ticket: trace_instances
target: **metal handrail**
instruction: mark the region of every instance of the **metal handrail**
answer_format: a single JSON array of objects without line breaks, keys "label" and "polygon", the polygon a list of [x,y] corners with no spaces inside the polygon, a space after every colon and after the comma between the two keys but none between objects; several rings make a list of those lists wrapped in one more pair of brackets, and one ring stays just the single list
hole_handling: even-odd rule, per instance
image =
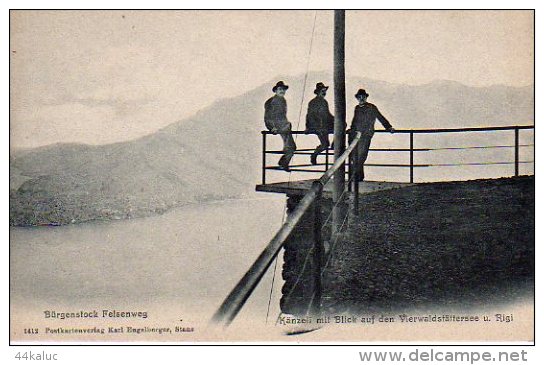
[{"label": "metal handrail", "polygon": [[223,302],[212,318],[213,323],[226,325],[227,326],[232,322],[262,278],[287,239],[300,221],[303,216],[315,200],[321,196],[324,187],[332,177],[337,170],[344,164],[359,142],[362,134],[358,131],[352,141],[343,153],[326,172],[322,175],[320,179],[316,180],[292,213],[288,215],[285,222],[243,277],[232,290]]},{"label": "metal handrail", "polygon": [[[473,146],[469,148],[514,148],[514,161],[510,163],[504,161],[493,163],[497,165],[502,164],[514,164],[514,176],[519,176],[519,165],[533,162],[531,161],[520,161],[519,156],[519,148],[531,145],[521,145],[519,142],[519,130],[525,130],[534,129],[534,125],[519,125],[513,126],[476,127],[456,128],[418,129],[399,129],[394,131],[395,134],[408,134],[410,144],[409,148],[398,148],[368,149],[372,151],[405,152],[409,152],[409,163],[385,164],[365,164],[365,166],[374,167],[392,167],[409,168],[410,172],[409,182],[414,183],[414,168],[467,165],[465,164],[414,164],[414,152],[424,152],[436,150],[432,148],[414,148],[414,136],[420,134],[449,133],[476,132],[505,131],[514,131],[514,145],[510,146]],[[269,131],[262,131],[263,142],[262,159],[262,185],[266,184],[266,170],[278,170],[282,169],[275,166],[266,166],[266,154],[279,154],[284,152],[275,150],[271,151],[266,151],[266,136],[275,134]],[[323,170],[295,166],[291,171],[304,172],[322,172]],[[290,133],[294,135],[310,135],[315,134],[304,131],[291,131]],[[329,148],[325,152],[325,171],[328,168]],[[293,152],[298,155],[305,155],[309,149]],[[376,130],[375,133],[390,133],[385,130]],[[323,166],[323,164],[319,164],[316,166]]]},{"label": "metal handrail", "polygon": [[[313,203],[320,200],[324,187],[329,181],[337,170],[341,167],[352,153],[357,151],[355,148],[360,141],[361,133],[357,132],[355,136],[343,154],[335,161],[333,165],[324,172],[320,179],[316,180],[292,213],[288,215],[286,221],[238,283],[231,291],[212,318],[212,322],[226,326],[232,322],[256,287],[285,243],[304,215]],[[410,148],[406,150],[410,152],[410,181],[413,182],[413,168],[420,166],[414,164],[413,151],[424,151],[428,149],[414,149],[414,134],[423,133],[436,133],[513,130],[515,131],[515,145],[516,151],[515,155],[516,175],[518,175],[518,165],[525,162],[519,161],[519,130],[528,129],[534,129],[534,126],[507,126],[501,127],[452,128],[446,129],[423,129],[395,130],[395,133],[405,133],[410,135]],[[263,139],[263,184],[264,182],[264,173],[266,166],[266,135],[275,134],[269,131],[262,131]],[[304,131],[292,131],[291,134],[311,134]],[[356,196],[359,184],[355,184]],[[381,133],[386,132],[379,130],[375,132]]]},{"label": "metal handrail", "polygon": [[[492,131],[511,130],[520,129],[518,130],[530,129],[534,129],[534,125],[516,125],[514,126],[503,126],[481,127],[450,128],[421,129],[395,129],[395,133],[450,133],[477,131]],[[309,134],[314,134],[303,131],[291,131],[290,133],[294,135]],[[263,134],[272,135],[277,134],[270,131],[264,131],[264,130],[260,132]],[[376,133],[389,133],[388,131],[384,130],[375,130]],[[331,131],[329,134],[333,134]]]}]

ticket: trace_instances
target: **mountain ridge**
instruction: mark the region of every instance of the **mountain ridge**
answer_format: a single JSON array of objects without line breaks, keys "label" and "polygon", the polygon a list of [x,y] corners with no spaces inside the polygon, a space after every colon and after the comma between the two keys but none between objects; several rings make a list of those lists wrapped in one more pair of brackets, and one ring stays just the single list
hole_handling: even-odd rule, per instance
[{"label": "mountain ridge", "polygon": [[[239,95],[215,101],[192,116],[170,124],[152,133],[133,140],[100,145],[66,143],[43,146],[22,152],[10,152],[10,225],[68,224],[98,219],[122,219],[160,213],[179,205],[219,199],[244,197],[251,193],[259,177],[261,156],[260,131],[265,128],[262,119],[264,101],[271,96],[271,81]],[[476,88],[457,83],[432,83],[419,86],[396,84],[365,78],[349,77],[346,81],[347,101],[348,125],[355,99],[350,96],[360,87],[365,87],[371,99],[397,128],[436,128],[481,126],[483,119],[493,125],[529,124],[534,118],[533,87],[492,87]],[[313,85],[319,80],[331,85],[331,76],[325,72],[308,74],[303,98],[304,75],[279,77],[291,86],[286,96],[289,107],[288,115],[295,129],[304,129],[304,119],[308,101],[313,97]],[[299,102],[303,99],[302,111]]]}]

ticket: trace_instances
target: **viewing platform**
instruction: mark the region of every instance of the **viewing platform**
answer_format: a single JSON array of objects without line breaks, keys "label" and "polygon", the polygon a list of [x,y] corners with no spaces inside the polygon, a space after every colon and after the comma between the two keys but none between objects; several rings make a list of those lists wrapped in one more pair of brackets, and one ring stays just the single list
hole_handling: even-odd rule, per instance
[{"label": "viewing platform", "polygon": [[[494,178],[532,174],[534,143],[534,125],[518,125],[514,126],[396,130],[392,136],[386,130],[376,130],[377,138],[388,138],[387,143],[373,143],[370,149],[370,159],[363,165],[371,171],[370,181],[360,182],[356,190],[352,179],[352,159],[347,159],[345,168],[346,178],[346,191],[358,190],[359,194],[363,194],[411,186],[418,183],[437,182],[432,176],[440,176],[442,181],[455,181],[479,178]],[[303,144],[295,152],[290,167],[293,174],[282,178],[277,174],[270,182],[266,172],[286,174],[273,161],[284,153],[278,144],[280,138],[267,131],[262,131],[262,147],[261,182],[254,188],[259,192],[278,193],[290,196],[303,196],[310,188],[315,179],[316,174],[323,174],[331,167],[334,160],[332,147],[327,149],[320,154],[317,164],[313,165],[304,161],[314,152],[308,145],[317,143],[317,136],[300,131],[292,131],[297,144]],[[332,180],[323,188],[323,198],[332,198]],[[371,174],[376,169],[380,170],[378,174]],[[391,158],[384,159],[385,153]],[[270,142],[275,142],[271,149]]]},{"label": "viewing platform", "polygon": [[[433,303],[449,305],[451,298],[443,293],[454,293],[460,298],[480,301],[494,297],[494,278],[510,287],[531,287],[530,277],[534,267],[534,166],[534,125],[490,127],[396,130],[394,134],[378,137],[370,150],[370,163],[364,163],[366,180],[355,184],[359,171],[354,167],[362,134],[358,131],[335,162],[330,148],[320,154],[317,161],[308,160],[317,141],[315,135],[294,131],[297,147],[288,173],[278,166],[277,158],[283,153],[279,136],[267,139],[273,133],[262,131],[262,179],[255,189],[262,192],[285,194],[287,198],[285,219],[280,228],[214,314],[213,322],[229,326],[279,253],[283,251],[281,313],[303,317],[309,314],[360,312],[367,310],[396,310],[396,304]],[[346,174],[345,189],[332,201],[333,176]],[[434,286],[422,288],[420,284],[430,278]],[[505,295],[513,298],[527,293],[515,291]],[[383,169],[381,175],[373,169]],[[386,131],[376,130],[378,136]]]},{"label": "viewing platform", "polygon": [[[260,192],[281,193],[291,196],[302,196],[307,193],[315,179],[310,179],[306,180],[302,180],[264,184],[260,184],[256,186],[256,191]],[[391,182],[375,181],[365,181],[359,183],[359,194],[365,194],[378,191],[396,189],[414,185],[414,183]],[[333,181],[332,179],[324,186],[323,197],[327,199],[332,199],[332,191]],[[348,187],[346,183],[346,191]]]}]

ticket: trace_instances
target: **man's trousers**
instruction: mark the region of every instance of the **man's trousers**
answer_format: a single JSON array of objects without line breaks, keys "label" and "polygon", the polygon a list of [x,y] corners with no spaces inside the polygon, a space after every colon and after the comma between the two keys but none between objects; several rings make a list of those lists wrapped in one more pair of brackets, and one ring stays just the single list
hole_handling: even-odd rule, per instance
[{"label": "man's trousers", "polygon": [[372,135],[362,135],[360,140],[357,146],[357,159],[355,162],[355,167],[358,171],[358,181],[364,181],[364,164],[368,156],[369,148],[371,143]]}]

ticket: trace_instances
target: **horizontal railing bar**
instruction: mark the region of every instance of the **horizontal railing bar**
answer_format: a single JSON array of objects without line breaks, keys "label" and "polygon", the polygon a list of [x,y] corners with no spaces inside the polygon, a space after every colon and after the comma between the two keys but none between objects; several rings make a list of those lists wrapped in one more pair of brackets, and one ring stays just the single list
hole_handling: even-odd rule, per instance
[{"label": "horizontal railing bar", "polygon": [[300,169],[294,168],[296,169],[291,169],[291,171],[296,172],[309,172],[322,173],[325,171],[323,170],[304,169]]},{"label": "horizontal railing bar", "polygon": [[[369,151],[382,152],[408,152],[411,150],[408,148],[370,148]],[[415,148],[411,151],[430,151],[430,149],[426,148]]]},{"label": "horizontal railing bar", "polygon": [[[316,136],[316,134],[314,133],[307,133],[304,131],[290,131],[291,134],[296,135],[303,135]],[[260,132],[263,134],[272,135],[279,135],[279,133],[273,133],[270,131],[269,131],[264,130]],[[334,134],[331,132],[327,134]]]},{"label": "horizontal railing bar", "polygon": [[[425,129],[404,129],[398,130],[396,129],[394,133],[452,133],[467,132],[490,131],[497,131],[514,130],[518,129],[519,130],[534,129],[534,125],[526,125],[522,126],[509,126],[487,127],[478,127],[456,128],[447,128]],[[374,132],[381,133],[390,132],[383,130],[377,130]]]},{"label": "horizontal railing bar", "polygon": [[[323,163],[319,163],[314,165],[312,164],[305,164],[293,165],[289,165],[290,168],[305,167],[320,166],[324,166],[327,164]],[[266,166],[265,169],[283,169],[283,167],[277,166]],[[323,172],[325,172],[325,170],[320,170]]]},{"label": "horizontal railing bar", "polygon": [[[305,149],[300,149],[294,150],[297,152],[312,152],[316,149],[312,148],[307,148]],[[279,152],[280,153],[284,153],[284,151],[280,150],[268,150],[264,152],[267,153],[275,153]]]},{"label": "horizontal railing bar", "polygon": [[[512,165],[516,162],[504,162],[488,162],[462,163],[458,163],[430,164],[416,164],[412,165],[414,168],[433,167],[461,166],[482,165],[503,165],[508,164]],[[367,167],[384,167],[405,168],[409,168],[411,165],[409,164],[383,164],[365,163],[364,166]],[[299,169],[298,167],[315,166],[323,166],[326,164],[319,164],[315,165],[296,165],[290,166],[291,171],[308,172],[325,172],[322,170]],[[283,170],[283,168],[276,166],[269,166],[264,169],[271,170]],[[534,161],[519,161],[518,164],[523,164],[534,163]],[[350,172],[346,171],[346,175]]]},{"label": "horizontal railing bar", "polygon": [[[382,152],[408,152],[411,150],[408,148],[370,148],[369,151]],[[295,150],[294,154],[301,155],[309,155],[313,154],[314,149],[301,149],[299,150]],[[265,151],[265,153],[270,154],[283,154],[286,152],[279,150],[268,150],[270,151]],[[414,148],[413,151],[429,151],[433,149],[425,148]],[[333,149],[329,149],[329,151],[333,152]],[[305,152],[307,151],[312,151],[311,153]],[[320,155],[324,155],[323,151]]]},{"label": "horizontal railing bar", "polygon": [[292,213],[287,216],[286,221],[242,278],[236,285],[213,316],[212,321],[219,324],[229,325],[238,313],[264,275],[285,242],[315,199],[333,175],[347,159],[361,138],[361,133],[358,131],[356,136],[344,152],[322,176],[319,180],[315,181],[310,189],[304,196]]},{"label": "horizontal railing bar", "polygon": [[[386,167],[410,167],[410,164],[383,164],[365,163],[364,165],[365,167],[369,166]],[[319,166],[323,166],[326,164],[319,164],[315,165],[291,165],[289,166],[291,170],[294,170],[294,168],[302,167]],[[264,168],[270,170],[283,170],[283,168],[279,166],[268,166]],[[412,166],[417,167],[423,167],[430,166],[427,164],[415,164]],[[323,170],[319,170],[320,172],[324,172]]]},{"label": "horizontal railing bar", "polygon": [[[428,167],[443,167],[464,166],[471,166],[492,165],[513,165],[517,162],[475,162],[473,163],[454,163],[450,164],[446,163],[442,164],[429,164]],[[518,164],[523,164],[534,163],[534,161],[519,161]]]},{"label": "horizontal railing bar", "polygon": [[[311,155],[314,153],[312,152],[308,152],[297,150],[293,153],[296,155]],[[265,151],[266,154],[283,154],[286,152],[282,151]],[[313,149],[312,150],[313,152]]]},{"label": "horizontal railing bar", "polygon": [[[490,145],[488,146],[479,146],[449,147],[427,148],[414,148],[413,151],[418,152],[424,151],[426,152],[430,151],[451,150],[479,149],[509,148],[515,148],[515,145]],[[370,148],[369,151],[380,152],[408,152],[411,150],[408,148]],[[315,149],[302,149],[294,151],[294,154],[299,155],[312,155],[314,150]],[[283,154],[286,152],[279,150],[270,150],[264,152],[267,154]],[[521,144],[517,147],[530,147],[534,146],[534,144]],[[319,154],[324,156],[324,153]],[[330,148],[329,151],[333,151]],[[311,152],[305,152],[307,151],[313,151]]]},{"label": "horizontal railing bar", "polygon": [[[293,172],[315,172],[322,173],[326,171],[322,170],[312,169],[296,168],[290,168],[290,171]],[[284,171],[283,168],[277,167],[279,168],[269,168],[266,170],[273,170],[280,171]]]},{"label": "horizontal railing bar", "polygon": [[[521,130],[534,129],[534,125],[520,125],[518,126],[507,126],[485,127],[477,127],[455,128],[447,128],[425,129],[396,129],[394,133],[450,133],[481,131],[493,131],[516,130],[516,129]],[[295,134],[300,135],[304,134],[311,135],[316,135],[312,133],[307,133],[304,131],[291,131],[291,134]],[[376,130],[375,133],[391,133],[385,130]],[[264,134],[273,135],[274,133],[267,131],[260,131]]]},{"label": "horizontal railing bar", "polygon": [[364,166],[367,167],[411,167],[409,166],[418,167],[427,167],[430,165],[426,164],[412,164],[414,165],[406,164],[381,164],[365,163]]},{"label": "horizontal railing bar", "polygon": [[[482,149],[503,148],[514,148],[517,146],[513,145],[490,145],[488,146],[476,146],[454,147],[447,147],[429,148],[428,150],[432,151],[447,150],[454,150],[475,149]],[[521,144],[517,147],[527,147],[534,146],[534,144]]]}]

